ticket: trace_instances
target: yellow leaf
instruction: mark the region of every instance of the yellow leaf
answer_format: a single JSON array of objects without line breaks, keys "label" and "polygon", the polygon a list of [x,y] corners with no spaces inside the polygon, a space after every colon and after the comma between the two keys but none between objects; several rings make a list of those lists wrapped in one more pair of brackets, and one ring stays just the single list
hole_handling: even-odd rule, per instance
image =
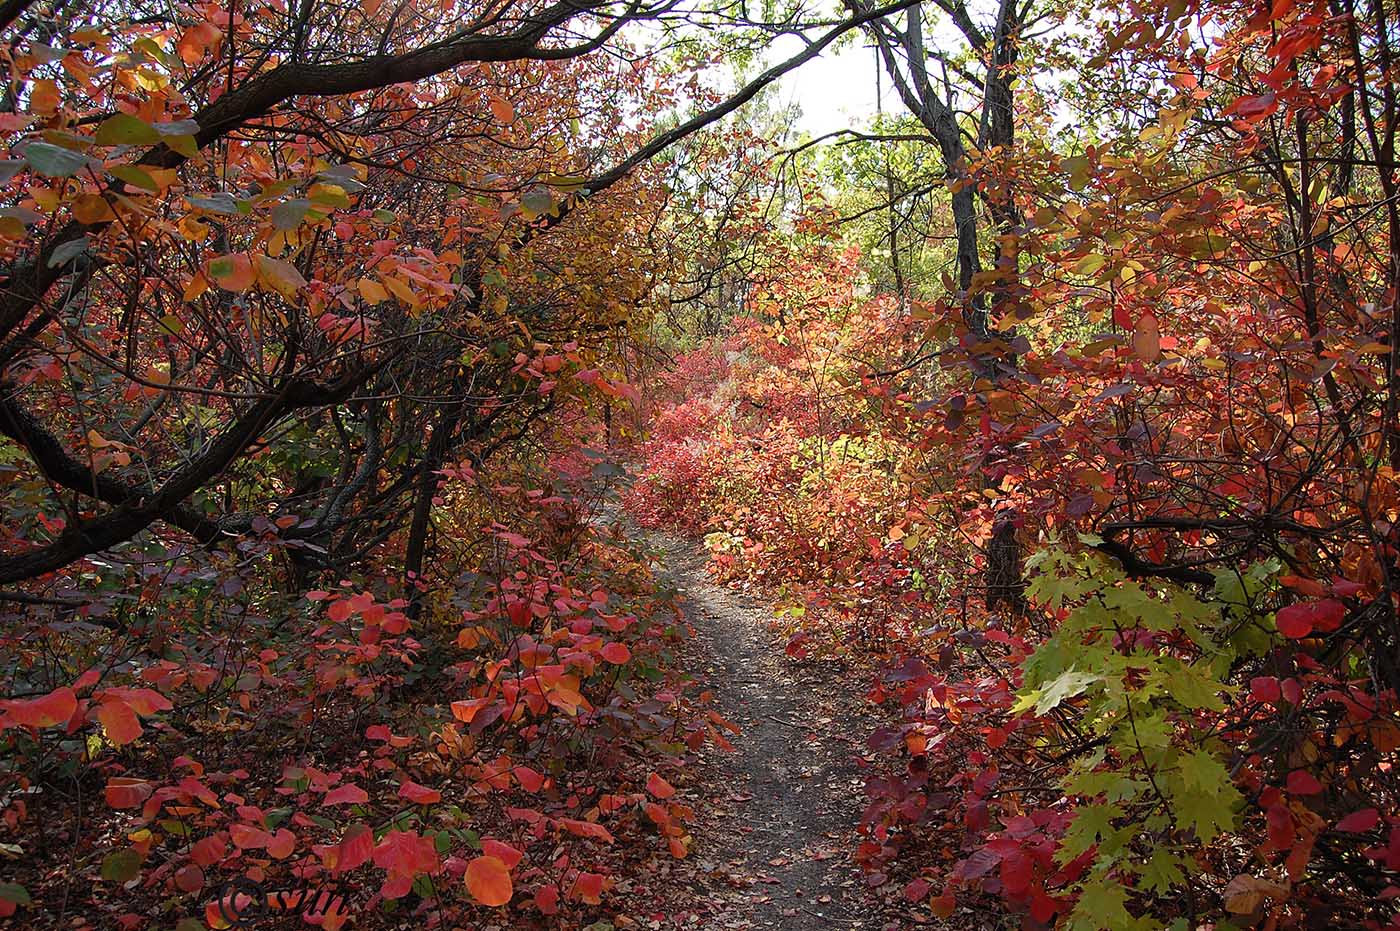
[{"label": "yellow leaf", "polygon": [[290,263],[258,253],[255,259],[258,280],[265,286],[281,294],[284,298],[291,299],[299,290],[308,284],[299,271]]},{"label": "yellow leaf", "polygon": [[391,293],[403,303],[416,308],[418,304],[417,297],[407,284],[391,275],[383,279],[383,283]]},{"label": "yellow leaf", "polygon": [[178,231],[183,238],[191,242],[201,242],[209,235],[210,229],[209,225],[193,215],[187,215],[181,219],[178,225]]},{"label": "yellow leaf", "polygon": [[371,304],[377,304],[388,300],[389,294],[381,284],[368,277],[361,277],[357,283],[357,290],[364,301]]},{"label": "yellow leaf", "polygon": [[209,289],[209,283],[206,277],[201,273],[197,273],[186,287],[182,296],[182,301],[189,302],[194,300]]},{"label": "yellow leaf", "polygon": [[73,215],[81,224],[94,224],[115,219],[115,215],[106,199],[99,194],[84,194],[77,198],[73,205]]}]

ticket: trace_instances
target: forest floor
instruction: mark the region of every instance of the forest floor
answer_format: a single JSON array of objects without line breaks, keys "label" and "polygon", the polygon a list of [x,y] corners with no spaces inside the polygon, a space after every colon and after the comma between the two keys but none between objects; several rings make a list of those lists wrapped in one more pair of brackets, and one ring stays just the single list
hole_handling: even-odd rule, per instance
[{"label": "forest floor", "polygon": [[870,674],[838,659],[791,659],[771,629],[772,613],[760,600],[715,583],[706,572],[707,554],[699,543],[666,533],[642,530],[625,520],[623,529],[656,555],[662,586],[674,586],[695,635],[687,659],[696,678],[714,693],[715,709],[743,731],[732,737],[733,751],[706,747],[694,780],[682,792],[697,811],[692,855],[653,880],[653,926],[802,931],[845,928],[880,931],[918,927],[932,920],[905,901],[889,902],[890,889],[872,889],[851,857],[858,844],[856,829],[864,802],[862,759],[874,721],[862,696]]}]

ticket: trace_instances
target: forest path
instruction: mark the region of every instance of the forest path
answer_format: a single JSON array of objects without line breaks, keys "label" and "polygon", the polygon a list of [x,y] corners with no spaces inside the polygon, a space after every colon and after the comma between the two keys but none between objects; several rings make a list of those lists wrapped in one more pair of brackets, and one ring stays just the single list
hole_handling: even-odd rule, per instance
[{"label": "forest path", "polygon": [[867,884],[852,858],[864,796],[860,757],[872,723],[862,697],[866,678],[835,661],[791,660],[768,630],[771,611],[740,593],[715,583],[706,572],[707,555],[700,544],[671,534],[638,530],[629,520],[625,530],[658,555],[660,581],[675,587],[696,637],[691,645],[690,670],[715,694],[716,710],[741,729],[732,752],[706,747],[696,782],[685,793],[696,807],[695,849],[677,873],[686,878],[687,889],[668,889],[662,898],[690,913],[683,918],[670,907],[671,917],[694,927],[791,931],[849,928],[874,931],[904,927],[883,917],[890,909]]}]

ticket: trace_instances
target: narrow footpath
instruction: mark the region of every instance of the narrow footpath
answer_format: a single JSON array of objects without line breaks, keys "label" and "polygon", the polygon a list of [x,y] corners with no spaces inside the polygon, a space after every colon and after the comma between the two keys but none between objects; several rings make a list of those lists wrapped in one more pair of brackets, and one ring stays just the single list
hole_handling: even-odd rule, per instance
[{"label": "narrow footpath", "polygon": [[691,659],[693,672],[714,691],[717,711],[743,730],[733,738],[733,752],[707,748],[698,776],[694,853],[681,872],[692,874],[674,902],[685,904],[680,924],[704,928],[797,931],[836,928],[891,930],[907,927],[908,909],[891,909],[869,885],[852,859],[864,794],[860,762],[872,724],[861,696],[867,674],[850,672],[840,661],[792,660],[769,631],[770,611],[742,594],[713,582],[706,571],[706,553],[700,544],[667,533],[639,531],[628,521],[627,533],[637,534],[658,557],[660,581],[675,586],[696,636]]}]

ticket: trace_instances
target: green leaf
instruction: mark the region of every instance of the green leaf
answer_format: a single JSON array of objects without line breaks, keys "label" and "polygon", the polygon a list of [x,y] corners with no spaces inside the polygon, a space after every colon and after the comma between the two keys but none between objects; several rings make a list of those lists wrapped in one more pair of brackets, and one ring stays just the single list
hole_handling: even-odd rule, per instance
[{"label": "green leaf", "polygon": [[109,173],[115,177],[132,186],[151,191],[157,191],[159,186],[152,176],[142,169],[133,165],[120,165],[107,168]]},{"label": "green leaf", "polygon": [[108,118],[98,127],[95,138],[98,145],[108,146],[113,145],[153,145],[161,140],[161,135],[153,126],[129,114],[119,113]]},{"label": "green leaf", "polygon": [[1083,692],[1088,686],[1101,680],[1099,675],[1068,669],[1047,684],[1044,688],[1028,694],[1024,693],[1011,712],[1018,713],[1033,704],[1037,715],[1043,715],[1056,707],[1066,700]]},{"label": "green leaf", "polygon": [[198,146],[194,135],[172,135],[163,137],[163,141],[168,148],[188,158],[193,158],[198,152]]},{"label": "green leaf", "polygon": [[72,177],[90,161],[86,154],[45,142],[34,141],[28,144],[24,150],[24,159],[36,172],[49,177]]},{"label": "green leaf", "polygon": [[26,888],[20,884],[9,882],[1,882],[0,887],[0,899],[14,904],[27,906],[33,903]]},{"label": "green leaf", "polygon": [[527,219],[532,219],[553,212],[555,208],[552,196],[546,188],[538,187],[525,194],[521,201],[521,205]]},{"label": "green leaf", "polygon": [[1127,892],[1121,884],[1104,875],[1083,883],[1074,909],[1069,917],[1068,928],[1072,931],[1103,931],[1107,929],[1129,929],[1137,927],[1137,923],[1126,910]]},{"label": "green leaf", "polygon": [[1138,869],[1145,885],[1152,890],[1163,893],[1168,892],[1172,887],[1180,885],[1185,879],[1182,856],[1161,846],[1154,848],[1151,858]]},{"label": "green leaf", "polygon": [[1092,253],[1080,259],[1075,265],[1072,270],[1078,275],[1087,276],[1093,275],[1104,267],[1107,260],[1105,256],[1096,253]]},{"label": "green leaf", "polygon": [[1214,795],[1226,789],[1230,784],[1229,774],[1223,764],[1215,755],[1204,749],[1199,749],[1181,757],[1179,766],[1182,782],[1187,788]]},{"label": "green leaf", "polygon": [[1114,832],[1112,822],[1123,815],[1123,809],[1116,804],[1098,803],[1090,803],[1081,806],[1076,810],[1074,820],[1066,831],[1061,847],[1055,854],[1060,863],[1066,863],[1093,847],[1101,837],[1107,837]]},{"label": "green leaf", "polygon": [[11,159],[9,160],[0,160],[0,184],[7,184],[25,167],[25,161],[18,159]]},{"label": "green leaf", "polygon": [[141,869],[142,858],[134,849],[125,849],[109,853],[103,860],[101,866],[101,879],[121,883],[129,882],[139,876]]},{"label": "green leaf", "polygon": [[217,192],[206,197],[194,196],[187,196],[187,199],[192,206],[205,211],[225,215],[237,215],[239,212],[237,200],[230,194],[226,192]]},{"label": "green leaf", "polygon": [[302,223],[311,205],[311,201],[307,199],[295,199],[277,204],[271,211],[271,218],[275,229],[283,231],[294,229]]},{"label": "green leaf", "polygon": [[1158,669],[1152,671],[1151,678],[1164,686],[1167,693],[1185,708],[1192,710],[1203,709],[1217,711],[1223,710],[1225,705],[1218,693],[1226,686],[1212,676],[1204,675],[1196,665],[1188,665],[1172,657],[1163,658]]}]

